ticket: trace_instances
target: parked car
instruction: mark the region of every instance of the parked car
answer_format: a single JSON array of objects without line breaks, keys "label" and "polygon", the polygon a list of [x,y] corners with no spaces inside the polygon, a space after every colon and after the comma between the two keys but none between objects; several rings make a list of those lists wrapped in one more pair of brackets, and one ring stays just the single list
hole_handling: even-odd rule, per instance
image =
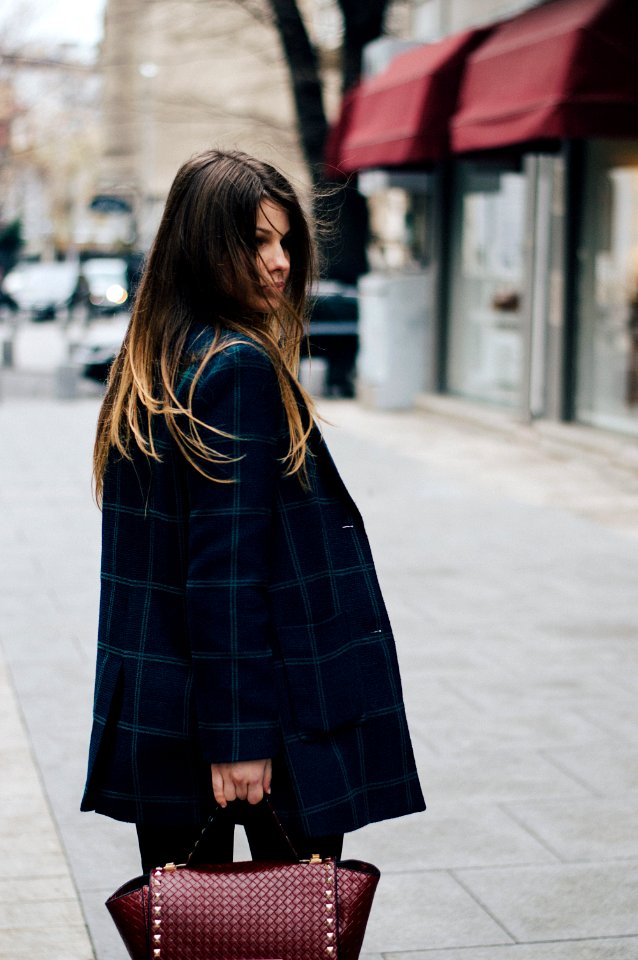
[{"label": "parked car", "polygon": [[129,323],[129,315],[125,311],[121,313],[95,321],[84,330],[80,342],[76,343],[71,352],[71,360],[85,377],[100,382],[106,382],[111,365],[120,348]]},{"label": "parked car", "polygon": [[[325,392],[330,396],[353,397],[354,393],[355,364],[358,347],[358,298],[356,288],[328,281],[321,281],[311,295],[310,319],[308,332],[311,357],[325,359],[327,366]],[[80,366],[83,375],[93,380],[106,381],[111,364],[120,348],[129,320],[128,314],[122,313],[101,322],[93,322],[73,352],[73,361]]]},{"label": "parked car", "polygon": [[127,263],[123,258],[91,258],[83,262],[81,269],[90,314],[115,313],[122,310],[129,298]]},{"label": "parked car", "polygon": [[53,320],[63,312],[68,311],[74,303],[78,284],[79,271],[77,262],[26,262],[18,265],[5,277],[3,286],[5,291],[17,303],[19,310],[35,321]]}]

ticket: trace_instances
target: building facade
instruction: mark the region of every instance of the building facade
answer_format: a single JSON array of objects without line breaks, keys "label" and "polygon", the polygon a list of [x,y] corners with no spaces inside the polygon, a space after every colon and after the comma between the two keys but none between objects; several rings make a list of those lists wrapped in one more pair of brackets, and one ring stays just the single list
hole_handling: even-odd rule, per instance
[{"label": "building facade", "polygon": [[[238,148],[280,167],[303,193],[310,182],[302,154],[288,68],[269,2],[261,0],[246,3],[235,0],[107,0],[101,59],[104,82],[104,147],[100,166],[99,193],[122,198],[132,209],[130,226],[139,248],[146,249],[153,237],[168,189],[178,167],[193,153],[211,147]],[[324,105],[327,115],[332,118],[340,107],[340,46],[343,32],[342,19],[336,0],[296,0],[320,63]],[[390,31],[405,32],[411,19],[410,0],[392,0],[388,21]]]},{"label": "building facade", "polygon": [[296,182],[305,183],[305,172],[298,142],[294,110],[286,67],[276,30],[270,21],[256,16],[250,5],[224,0],[209,4],[196,0],[107,0],[103,48],[105,142],[101,168],[100,192],[125,198],[132,208],[137,246],[145,250],[153,237],[171,181],[180,165],[194,153],[213,146],[245,150],[279,166]]},{"label": "building facade", "polygon": [[[543,3],[484,0],[424,0],[414,6],[411,39],[415,49],[394,59],[360,88],[360,108],[342,147],[345,168],[359,173],[360,190],[368,195],[372,216],[371,275],[361,279],[362,303],[361,396],[376,405],[407,406],[429,394],[445,394],[524,419],[568,420],[629,434],[638,434],[638,82],[629,57],[638,35],[638,12],[631,0],[549,0]],[[455,69],[458,82],[446,121],[446,148],[432,151],[440,112]],[[399,389],[391,381],[394,353],[409,364]],[[419,96],[422,113],[410,126],[409,114]],[[404,344],[407,339],[420,353],[418,363]],[[436,91],[428,107],[426,84]]]},{"label": "building facade", "polygon": [[8,222],[19,218],[25,243],[24,256],[46,258],[71,255],[87,243],[93,243],[95,225],[88,206],[94,191],[93,177],[99,153],[100,131],[99,113],[100,79],[95,64],[85,52],[63,47],[32,47],[14,53],[2,52],[0,68],[0,221]]}]

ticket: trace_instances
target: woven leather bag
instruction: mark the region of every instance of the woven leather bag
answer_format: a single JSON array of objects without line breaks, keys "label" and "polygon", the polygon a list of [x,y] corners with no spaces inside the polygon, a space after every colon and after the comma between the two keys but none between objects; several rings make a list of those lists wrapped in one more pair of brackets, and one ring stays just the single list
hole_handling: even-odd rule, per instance
[{"label": "woven leather bag", "polygon": [[123,885],[105,903],[133,960],[358,960],[379,875],[378,868],[363,862],[313,858],[306,862],[245,862],[191,866],[168,864]]}]

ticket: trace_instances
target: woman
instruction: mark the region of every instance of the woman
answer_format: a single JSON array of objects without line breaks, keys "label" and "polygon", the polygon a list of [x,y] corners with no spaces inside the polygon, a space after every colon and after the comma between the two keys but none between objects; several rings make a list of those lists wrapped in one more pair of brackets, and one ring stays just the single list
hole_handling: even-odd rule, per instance
[{"label": "woman", "polygon": [[208,834],[204,860],[231,860],[234,820],[244,820],[253,857],[263,859],[290,858],[289,849],[259,804],[266,793],[300,855],[339,856],[344,831],[424,808],[404,713],[394,643],[360,515],[340,479],[313,418],[313,404],[296,379],[307,289],[314,270],[314,252],[306,220],[291,185],[273,167],[237,152],[208,151],[189,160],[176,175],[140,287],[125,342],[114,364],[98,423],[94,467],[103,513],[102,583],[93,730],[83,808],[136,823],[144,870],[170,860],[183,862],[216,800],[224,811]]}]

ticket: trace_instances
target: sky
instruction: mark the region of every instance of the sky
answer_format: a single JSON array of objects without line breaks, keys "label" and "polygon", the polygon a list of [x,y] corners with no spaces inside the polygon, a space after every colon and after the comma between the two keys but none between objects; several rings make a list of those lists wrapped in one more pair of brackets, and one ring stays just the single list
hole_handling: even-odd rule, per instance
[{"label": "sky", "polygon": [[6,0],[3,4],[2,21],[12,20],[12,33],[20,32],[26,40],[49,40],[55,42],[66,42],[88,44],[97,43],[101,37],[103,12],[106,0]]}]

